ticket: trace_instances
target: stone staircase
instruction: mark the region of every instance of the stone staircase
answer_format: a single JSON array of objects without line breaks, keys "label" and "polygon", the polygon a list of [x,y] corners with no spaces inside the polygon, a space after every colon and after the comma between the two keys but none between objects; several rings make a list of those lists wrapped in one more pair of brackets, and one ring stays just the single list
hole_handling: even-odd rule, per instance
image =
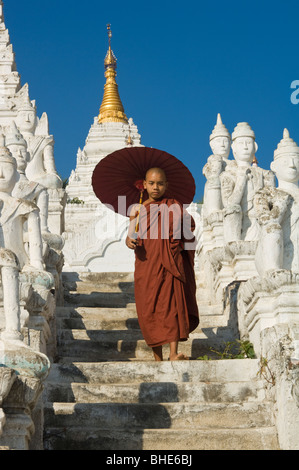
[{"label": "stone staircase", "polygon": [[[139,330],[134,301],[132,274],[87,274],[75,275],[64,273],[64,281],[66,290],[64,307],[57,308],[57,333],[58,355],[46,383],[43,399],[45,404],[44,449],[50,450],[175,450],[278,449],[272,404],[265,399],[264,384],[258,377],[259,363],[256,359],[225,360],[213,359],[155,363],[152,359],[152,352],[146,345]],[[208,328],[208,319],[202,319],[207,328],[198,328],[187,342],[180,344],[180,350],[194,359],[210,351],[210,346],[219,347],[228,333],[224,328]],[[165,346],[165,358],[169,354]]]}]

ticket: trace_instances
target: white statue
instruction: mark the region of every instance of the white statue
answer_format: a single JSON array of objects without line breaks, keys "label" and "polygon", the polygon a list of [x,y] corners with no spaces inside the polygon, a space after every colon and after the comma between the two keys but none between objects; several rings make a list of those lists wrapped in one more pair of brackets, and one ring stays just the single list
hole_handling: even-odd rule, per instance
[{"label": "white statue", "polygon": [[35,107],[30,100],[27,92],[24,96],[22,104],[18,107],[18,111],[16,119],[16,124],[27,143],[30,156],[30,161],[27,166],[26,175],[30,181],[35,181],[46,187],[55,189],[62,187],[62,182],[56,171],[54,157],[54,137],[49,135],[48,124],[48,119],[45,112],[38,121]]},{"label": "white statue", "polygon": [[228,157],[230,152],[231,142],[231,138],[230,134],[222,121],[220,114],[218,114],[216,124],[210,136],[210,144],[213,154],[208,159],[206,164],[203,169],[203,173],[207,180],[204,192],[205,215],[207,216],[215,211],[221,210],[223,207],[221,196],[221,192],[220,175],[225,168],[228,162]]},{"label": "white statue", "polygon": [[227,164],[231,146],[231,136],[225,125],[223,123],[219,112],[217,116],[217,121],[212,132],[210,136],[210,146],[214,155],[218,155],[221,156],[224,162]]},{"label": "white statue", "polygon": [[277,177],[278,183],[278,188],[265,188],[257,194],[254,201],[257,216],[262,230],[256,258],[256,263],[258,271],[262,276],[267,270],[287,269],[295,272],[299,272],[299,191],[298,183],[299,179],[299,148],[295,142],[290,138],[288,130],[286,128],[283,133],[283,138],[278,145],[274,153],[274,160],[271,164],[271,168]]},{"label": "white statue", "polygon": [[[43,258],[47,271],[49,271],[55,280],[56,292],[60,290],[60,280],[59,273],[63,259],[60,253],[63,246],[63,240],[60,235],[51,233],[48,227],[49,198],[48,189],[42,185],[34,181],[29,181],[25,172],[29,155],[27,148],[27,144],[22,135],[17,128],[14,121],[5,134],[6,145],[11,152],[17,163],[18,178],[12,192],[12,196],[30,201],[36,204],[39,209],[40,230],[43,242]],[[38,295],[41,300],[42,295],[40,289],[34,281],[35,290],[39,291]],[[51,280],[47,287],[50,288]],[[43,293],[47,294],[47,288]],[[48,277],[45,273],[43,277]]]},{"label": "white statue", "polygon": [[246,240],[251,241],[258,240],[260,229],[256,217],[253,205],[253,199],[256,192],[265,186],[274,186],[274,174],[270,171],[263,170],[253,164],[258,147],[255,141],[255,134],[247,122],[242,122],[237,124],[232,135],[232,149],[236,164],[227,165],[225,171],[220,174],[222,200],[224,207],[224,237],[226,242],[241,240]]},{"label": "white statue", "polygon": [[[12,197],[11,193],[16,182],[17,178],[17,165],[15,159],[4,145],[4,137],[1,135],[0,150],[0,203],[1,207],[0,220],[0,262],[1,276],[3,288],[3,304],[5,319],[5,329],[1,335],[1,339],[20,339],[20,316],[19,293],[19,273],[21,269],[32,271],[44,271],[42,259],[42,245],[38,209],[36,205],[28,201]],[[28,240],[24,240],[24,232],[23,227],[26,222],[29,228],[28,233]],[[28,253],[26,252],[25,245],[26,241],[28,244]]]},{"label": "white statue", "polygon": [[41,230],[42,233],[49,231],[48,226],[48,206],[49,200],[47,188],[34,181],[29,181],[25,173],[28,161],[30,160],[30,156],[27,150],[27,143],[17,128],[14,120],[5,137],[5,142],[6,146],[10,151],[12,155],[16,160],[17,163],[18,177],[17,181],[12,192],[12,196],[28,200],[36,203],[40,210]]}]

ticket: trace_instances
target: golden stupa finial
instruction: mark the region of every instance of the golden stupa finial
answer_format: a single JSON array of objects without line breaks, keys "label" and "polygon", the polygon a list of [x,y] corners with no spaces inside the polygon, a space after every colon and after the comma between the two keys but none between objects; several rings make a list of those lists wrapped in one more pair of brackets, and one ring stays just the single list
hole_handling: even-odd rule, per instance
[{"label": "golden stupa finial", "polygon": [[104,94],[98,118],[99,123],[108,122],[120,122],[129,123],[125,113],[118,91],[118,86],[115,79],[116,75],[117,61],[115,56],[111,48],[111,36],[112,38],[111,26],[109,23],[107,27],[109,47],[104,61],[106,82],[104,86]]},{"label": "golden stupa finial", "polygon": [[111,39],[112,35],[111,28],[111,24],[109,24],[107,25],[108,39],[109,43],[109,47],[111,47]]},{"label": "golden stupa finial", "polygon": [[109,24],[107,25],[108,39],[109,47],[106,55],[104,63],[105,67],[105,71],[108,67],[112,67],[116,69],[116,63],[117,61],[115,56],[111,48],[111,36],[112,38],[111,25]]}]

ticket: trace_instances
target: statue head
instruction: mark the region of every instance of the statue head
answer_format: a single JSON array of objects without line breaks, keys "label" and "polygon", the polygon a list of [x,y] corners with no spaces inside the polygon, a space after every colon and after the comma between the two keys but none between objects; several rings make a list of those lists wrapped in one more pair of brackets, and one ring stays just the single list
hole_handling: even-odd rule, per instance
[{"label": "statue head", "polygon": [[218,112],[216,125],[215,125],[211,135],[210,136],[210,146],[212,151],[214,155],[218,155],[226,159],[228,158],[230,152],[231,142],[231,138],[230,134],[225,126],[222,122],[221,116]]},{"label": "statue head", "polygon": [[27,148],[27,143],[18,129],[14,121],[13,122],[8,131],[5,137],[6,146],[9,150],[14,158],[16,159],[18,172],[21,173],[25,173],[25,170],[30,157]]},{"label": "statue head", "polygon": [[10,194],[16,182],[17,178],[17,166],[15,158],[11,154],[7,147],[5,147],[4,142],[4,136],[0,134],[0,192],[6,193]]},{"label": "statue head", "polygon": [[204,176],[208,179],[212,177],[220,175],[220,174],[223,170],[223,158],[218,154],[213,154],[208,158],[207,162],[204,166],[202,172]]},{"label": "statue head", "polygon": [[232,148],[233,154],[235,159],[238,164],[248,166],[252,164],[255,154],[258,148],[257,144],[255,141],[255,135],[249,124],[245,122],[242,122],[237,124],[232,135]]},{"label": "statue head", "polygon": [[27,94],[24,98],[23,103],[19,106],[16,119],[16,126],[20,129],[21,133],[28,133],[33,134],[36,126],[36,109],[32,104]]},{"label": "statue head", "polygon": [[289,131],[284,128],[283,137],[279,143],[276,150],[274,152],[274,160],[271,164],[271,170],[275,173],[279,183],[292,183],[298,185],[299,175],[299,148],[295,141],[289,136]]}]

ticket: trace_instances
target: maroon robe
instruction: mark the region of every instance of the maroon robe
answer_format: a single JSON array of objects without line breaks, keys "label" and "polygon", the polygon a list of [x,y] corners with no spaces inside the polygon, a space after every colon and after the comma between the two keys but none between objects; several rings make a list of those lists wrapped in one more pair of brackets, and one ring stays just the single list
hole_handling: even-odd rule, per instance
[{"label": "maroon robe", "polygon": [[[184,212],[182,207],[175,199],[164,199],[144,205],[140,214],[138,246],[135,251],[135,298],[139,324],[146,343],[151,347],[158,346],[175,341],[184,341],[188,339],[190,333],[196,328],[199,323],[198,309],[196,299],[196,288],[194,270],[194,250],[184,250],[184,246],[183,217]],[[162,210],[162,203],[166,209],[175,203],[176,215],[171,212],[168,225]],[[185,210],[185,218],[186,214],[193,223],[188,238],[193,237],[193,232],[195,227],[193,218]],[[156,215],[150,215],[153,209]]]}]

